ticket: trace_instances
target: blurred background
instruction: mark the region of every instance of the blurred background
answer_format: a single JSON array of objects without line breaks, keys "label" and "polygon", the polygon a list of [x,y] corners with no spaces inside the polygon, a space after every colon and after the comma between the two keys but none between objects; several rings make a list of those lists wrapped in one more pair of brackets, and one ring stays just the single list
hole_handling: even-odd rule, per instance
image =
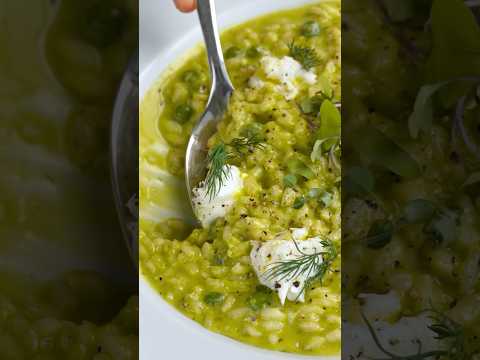
[{"label": "blurred background", "polygon": [[135,263],[128,253],[119,225],[112,194],[110,174],[110,125],[113,106],[118,87],[130,57],[134,55],[138,44],[138,2],[127,0],[42,0],[33,2],[21,0],[1,0],[0,5],[0,82],[0,213],[0,359],[133,359],[138,357],[137,278]]}]

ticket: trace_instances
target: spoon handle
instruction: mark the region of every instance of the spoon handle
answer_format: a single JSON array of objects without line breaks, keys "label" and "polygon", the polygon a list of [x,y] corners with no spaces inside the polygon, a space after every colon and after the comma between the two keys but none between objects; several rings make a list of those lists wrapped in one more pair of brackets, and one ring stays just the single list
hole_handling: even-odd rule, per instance
[{"label": "spoon handle", "polygon": [[197,0],[197,10],[206,46],[209,65],[212,77],[212,90],[211,97],[215,91],[221,89],[228,92],[233,90],[233,85],[232,85],[227,72],[223,56],[217,24],[215,6],[214,0]]}]

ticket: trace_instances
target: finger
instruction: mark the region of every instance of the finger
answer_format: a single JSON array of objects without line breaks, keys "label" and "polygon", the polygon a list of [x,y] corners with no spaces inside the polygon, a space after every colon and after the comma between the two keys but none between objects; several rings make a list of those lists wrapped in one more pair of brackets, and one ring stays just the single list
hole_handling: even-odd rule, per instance
[{"label": "finger", "polygon": [[174,0],[175,4],[177,8],[178,9],[183,12],[190,12],[196,9],[196,0]]}]

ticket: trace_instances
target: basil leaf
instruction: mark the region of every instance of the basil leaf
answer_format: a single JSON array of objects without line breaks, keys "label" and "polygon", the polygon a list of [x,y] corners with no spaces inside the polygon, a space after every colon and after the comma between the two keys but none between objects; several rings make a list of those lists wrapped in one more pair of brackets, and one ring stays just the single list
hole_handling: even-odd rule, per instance
[{"label": "basil leaf", "polygon": [[385,168],[402,177],[409,179],[416,178],[422,173],[419,165],[413,157],[401,147],[380,131],[371,126],[366,126],[356,131],[356,135],[357,139],[352,145],[356,151],[363,155],[364,158],[371,163]]},{"label": "basil leaf", "polygon": [[336,107],[332,102],[328,100],[324,100],[320,108],[319,116],[320,120],[320,126],[318,132],[318,140],[327,140],[322,145],[324,151],[328,151],[338,140],[341,134],[341,116],[339,111]]},{"label": "basil leaf", "polygon": [[404,217],[407,222],[412,223],[422,223],[427,221],[431,219],[435,213],[436,207],[433,203],[427,200],[423,199],[416,199],[407,203],[404,209]]},{"label": "basil leaf", "polygon": [[349,169],[348,170],[346,175],[343,180],[343,186],[348,193],[356,195],[362,195],[367,194],[373,192],[375,185],[375,180],[373,176],[367,168],[356,166]]},{"label": "basil leaf", "polygon": [[368,232],[366,239],[366,244],[368,248],[375,249],[380,249],[387,245],[391,240],[393,235],[394,227],[393,223],[388,220],[380,220],[374,222],[371,226]]},{"label": "basil leaf", "polygon": [[439,89],[449,82],[441,82],[435,84],[425,85],[421,87],[415,101],[414,107],[413,111],[408,120],[408,124],[411,137],[415,139],[418,135],[420,131],[428,132],[431,128],[433,120],[433,101],[432,97]]}]

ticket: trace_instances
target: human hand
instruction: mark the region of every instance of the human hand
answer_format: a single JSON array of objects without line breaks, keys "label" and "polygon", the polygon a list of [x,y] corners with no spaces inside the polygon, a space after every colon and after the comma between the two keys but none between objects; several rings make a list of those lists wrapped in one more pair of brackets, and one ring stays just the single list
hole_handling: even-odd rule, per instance
[{"label": "human hand", "polygon": [[183,12],[190,12],[196,9],[196,0],[174,0],[175,5],[177,8],[178,9]]}]

